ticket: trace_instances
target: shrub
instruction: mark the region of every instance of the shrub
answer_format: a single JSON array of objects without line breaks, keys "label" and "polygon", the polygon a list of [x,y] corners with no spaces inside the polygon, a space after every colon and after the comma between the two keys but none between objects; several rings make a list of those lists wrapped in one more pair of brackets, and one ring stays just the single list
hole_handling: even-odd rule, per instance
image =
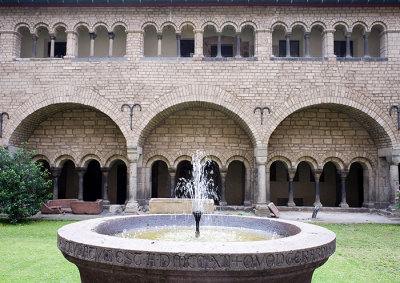
[{"label": "shrub", "polygon": [[396,194],[395,200],[397,205],[397,208],[400,209],[400,189],[397,189]]},{"label": "shrub", "polygon": [[40,208],[51,196],[46,192],[46,188],[50,188],[51,180],[48,180],[49,172],[42,169],[42,164],[34,162],[32,159],[35,153],[26,150],[26,143],[22,148],[17,150],[14,154],[10,154],[5,148],[0,147],[0,213],[4,213],[8,215],[10,222],[14,224],[19,221],[38,212]]}]

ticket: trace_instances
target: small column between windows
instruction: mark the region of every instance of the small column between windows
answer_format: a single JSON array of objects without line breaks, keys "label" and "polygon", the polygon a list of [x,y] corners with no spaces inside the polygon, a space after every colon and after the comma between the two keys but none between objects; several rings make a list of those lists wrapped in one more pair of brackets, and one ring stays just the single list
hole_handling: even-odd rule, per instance
[{"label": "small column between windows", "polygon": [[175,198],[175,183],[176,169],[172,168],[171,168],[167,170],[169,171],[168,172],[170,177],[170,196],[171,198]]},{"label": "small column between windows", "polygon": [[102,170],[101,171],[103,176],[103,202],[105,205],[109,205],[110,203],[108,195],[108,186],[109,188],[108,179],[109,173],[111,170],[112,169],[108,167],[104,167],[100,169]]},{"label": "small column between windows", "polygon": [[295,207],[296,205],[294,201],[293,183],[294,178],[296,173],[296,169],[290,169],[288,170],[289,180],[289,193],[287,206],[290,207]]},{"label": "small column between windows", "polygon": [[320,178],[322,174],[322,170],[320,169],[314,169],[313,172],[315,180],[315,202],[312,204],[315,206],[322,206],[322,205],[320,201]]},{"label": "small column between windows", "polygon": [[53,178],[53,200],[59,199],[58,198],[58,190],[59,192],[58,185],[58,181],[62,171],[62,168],[52,167],[50,170],[51,173]]},{"label": "small column between windows", "polygon": [[94,57],[94,48],[95,38],[97,37],[95,33],[93,32],[91,32],[89,33],[90,37],[90,57]]},{"label": "small column between windows", "polygon": [[181,34],[176,34],[177,48],[177,57],[181,57]]},{"label": "small column between windows", "polygon": [[369,54],[368,43],[368,39],[370,32],[365,31],[363,35],[364,43],[364,57],[370,57]]},{"label": "small column between windows", "polygon": [[162,34],[158,33],[157,36],[158,41],[157,50],[157,56],[160,57],[161,57],[162,53]]},{"label": "small column between windows", "polygon": [[221,32],[217,32],[217,56],[215,57],[219,58],[222,58],[221,47]]},{"label": "small column between windows", "polygon": [[341,203],[338,205],[343,208],[347,208],[350,206],[347,204],[346,197],[346,179],[348,175],[349,171],[347,170],[343,170],[340,172],[341,186]]},{"label": "small column between windows", "polygon": [[309,52],[309,46],[310,32],[305,32],[304,36],[305,42],[305,57],[310,57]]},{"label": "small column between windows", "polygon": [[50,43],[50,58],[54,58],[55,52],[55,44],[56,36],[52,35],[50,37],[51,42]]},{"label": "small column between windows", "polygon": [[36,58],[36,52],[37,44],[38,36],[35,34],[33,34],[32,37],[32,58]]},{"label": "small column between windows", "polygon": [[346,44],[346,58],[347,58],[351,57],[350,48],[350,40],[351,34],[350,32],[346,32],[344,36],[345,36]]},{"label": "small column between windows", "polygon": [[75,168],[75,169],[77,173],[79,178],[78,195],[78,200],[83,201],[83,179],[84,175],[86,172],[87,168],[79,167]]},{"label": "small column between windows", "polygon": [[109,44],[109,57],[113,57],[113,43],[115,36],[114,32],[108,32]]},{"label": "small column between windows", "polygon": [[241,58],[240,49],[240,44],[241,36],[240,38],[241,33],[239,32],[237,32],[236,35],[236,56],[234,57],[239,58]]},{"label": "small column between windows", "polygon": [[287,32],[285,35],[286,43],[286,57],[291,57],[290,50],[290,43],[291,33]]},{"label": "small column between windows", "polygon": [[222,169],[220,170],[221,180],[221,199],[220,204],[221,206],[225,206],[227,205],[226,196],[226,179],[227,171],[226,169]]}]

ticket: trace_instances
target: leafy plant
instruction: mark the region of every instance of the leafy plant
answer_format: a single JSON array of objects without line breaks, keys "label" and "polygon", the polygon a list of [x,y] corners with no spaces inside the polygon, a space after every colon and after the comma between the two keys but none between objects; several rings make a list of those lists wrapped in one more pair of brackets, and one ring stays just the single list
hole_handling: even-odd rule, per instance
[{"label": "leafy plant", "polygon": [[396,194],[395,200],[397,205],[397,208],[400,209],[400,189],[397,189]]},{"label": "leafy plant", "polygon": [[48,180],[49,172],[42,168],[42,164],[34,162],[31,158],[35,155],[35,151],[27,151],[25,143],[22,148],[17,150],[13,155],[7,149],[0,147],[0,213],[4,213],[8,215],[10,222],[14,224],[23,219],[37,213],[42,205],[51,197],[45,190],[51,186],[51,180]]}]

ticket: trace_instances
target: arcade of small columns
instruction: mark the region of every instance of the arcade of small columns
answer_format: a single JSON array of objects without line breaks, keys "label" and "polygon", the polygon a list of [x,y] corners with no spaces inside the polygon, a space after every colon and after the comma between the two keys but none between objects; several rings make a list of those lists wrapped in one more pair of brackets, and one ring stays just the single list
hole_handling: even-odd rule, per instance
[{"label": "arcade of small columns", "polygon": [[[50,38],[50,46],[49,57],[54,58],[54,53],[56,40],[59,36],[61,41],[66,41],[66,58],[83,57],[124,57],[130,40],[138,40],[135,35],[132,39],[130,34],[140,33],[142,45],[140,53],[145,57],[181,57],[181,46],[182,34],[185,34],[185,39],[190,39],[194,41],[193,58],[212,57],[206,46],[207,38],[216,44],[217,50],[215,57],[220,58],[225,57],[221,52],[221,47],[225,40],[234,46],[233,53],[235,58],[261,56],[266,50],[263,43],[271,42],[272,48],[272,54],[276,57],[294,57],[291,53],[291,39],[296,40],[300,42],[299,53],[295,57],[312,57],[316,58],[338,56],[363,58],[376,57],[387,57],[386,35],[384,27],[379,24],[374,25],[370,30],[358,24],[351,28],[339,24],[331,30],[319,25],[315,25],[310,28],[296,25],[290,29],[278,23],[269,30],[259,30],[250,25],[245,25],[239,31],[233,26],[227,25],[220,29],[212,25],[207,25],[202,29],[195,29],[189,25],[184,26],[181,31],[170,25],[163,26],[161,32],[151,25],[146,25],[142,31],[127,31],[124,26],[117,26],[110,32],[103,26],[97,26],[92,32],[85,26],[79,26],[73,31],[67,31],[65,27],[59,25],[50,34],[47,27],[38,27],[32,35],[27,27],[23,26],[17,29],[17,33],[21,41],[21,55],[16,57],[37,58],[37,44],[39,38],[45,42]],[[334,41],[345,41],[345,55],[334,54]],[[251,47],[248,53],[244,54],[241,48],[241,43],[244,36]],[[277,54],[278,43],[283,40],[286,42],[284,55]],[[175,34],[174,39],[168,33],[169,28]],[[31,56],[25,49],[31,45]],[[95,51],[97,47],[103,49],[98,55]],[[116,54],[113,50],[116,45],[120,49]],[[86,43],[90,46],[89,50],[86,54]],[[101,33],[101,42],[96,40]],[[171,40],[176,40],[174,48]],[[85,42],[88,35],[89,43]],[[48,57],[42,54],[38,57]],[[114,41],[118,37],[118,44]],[[164,48],[163,43],[169,46]],[[168,38],[167,42],[162,38]]]}]

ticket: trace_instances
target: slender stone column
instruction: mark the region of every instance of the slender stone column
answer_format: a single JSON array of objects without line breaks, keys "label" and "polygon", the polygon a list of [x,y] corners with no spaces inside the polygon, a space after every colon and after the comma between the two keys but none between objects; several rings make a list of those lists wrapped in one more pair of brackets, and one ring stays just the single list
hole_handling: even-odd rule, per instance
[{"label": "slender stone column", "polygon": [[221,182],[221,199],[220,204],[221,206],[225,206],[227,205],[226,198],[226,179],[227,171],[226,169],[222,169],[220,170]]},{"label": "slender stone column", "polygon": [[398,170],[399,163],[393,163],[391,164],[390,165],[390,208],[396,209],[395,208],[395,195],[398,188],[399,190],[399,168]]},{"label": "slender stone column", "polygon": [[83,179],[84,175],[86,172],[87,168],[79,167],[75,168],[75,169],[78,175],[79,179],[78,195],[78,199],[81,201],[83,201]]},{"label": "slender stone column", "polygon": [[53,178],[53,200],[59,199],[58,198],[58,181],[62,171],[62,168],[55,167],[49,168]]},{"label": "slender stone column", "polygon": [[93,32],[91,32],[89,33],[90,37],[90,57],[94,57],[94,50],[95,38],[98,36]]},{"label": "slender stone column", "polygon": [[266,171],[265,169],[266,175],[266,204],[269,204],[270,202],[270,167],[266,167]]},{"label": "slender stone column", "polygon": [[222,58],[221,47],[221,32],[217,32],[217,56],[215,57],[219,58]]},{"label": "slender stone column", "polygon": [[240,53],[240,38],[241,34],[242,33],[238,32],[236,34],[236,56],[234,57],[239,58],[241,58],[242,57]]},{"label": "slender stone column", "polygon": [[113,43],[115,36],[114,32],[108,32],[109,44],[109,57],[113,57]]},{"label": "slender stone column", "polygon": [[320,177],[323,171],[320,169],[314,169],[313,172],[315,180],[315,202],[312,204],[315,206],[322,206],[321,202],[320,201],[320,194],[319,185]]},{"label": "slender stone column", "polygon": [[34,34],[32,36],[32,58],[36,58],[36,50],[38,37]]},{"label": "slender stone column", "polygon": [[157,50],[157,56],[160,57],[162,56],[162,36],[163,38],[162,34],[158,33],[157,36],[158,41]]},{"label": "slender stone column", "polygon": [[181,57],[181,34],[176,34],[177,46],[177,57]]},{"label": "slender stone column", "polygon": [[258,197],[256,203],[256,209],[255,213],[259,216],[269,216],[269,210],[267,206],[266,199],[266,167],[265,165],[267,161],[267,148],[255,148],[254,153],[255,161],[257,168],[257,185]]},{"label": "slender stone column", "polygon": [[195,29],[194,32],[194,41],[195,45],[194,56],[195,60],[200,60],[203,56],[203,30]]},{"label": "slender stone column", "polygon": [[364,57],[369,57],[368,42],[369,32],[364,32],[363,36],[364,42]]},{"label": "slender stone column", "polygon": [[246,168],[245,173],[245,190],[244,205],[247,206],[251,205],[251,177],[252,169],[250,168]]},{"label": "slender stone column", "polygon": [[131,213],[136,213],[139,209],[138,203],[137,200],[137,171],[139,152],[138,148],[128,148],[127,153],[129,161],[129,180],[128,197],[126,205],[125,210],[124,212],[128,214]]},{"label": "slender stone column", "polygon": [[56,36],[52,35],[53,36],[50,36],[51,41],[50,46],[50,58],[54,58],[55,50],[55,44]]},{"label": "slender stone column", "polygon": [[170,180],[170,196],[171,198],[175,198],[175,184],[176,170],[175,168],[171,168],[167,171],[169,172]]},{"label": "slender stone column", "polygon": [[110,203],[108,195],[108,179],[109,173],[111,170],[112,169],[108,167],[104,167],[100,169],[102,170],[101,171],[103,176],[103,202],[105,205],[109,205]]},{"label": "slender stone column", "polygon": [[309,52],[309,46],[310,32],[305,32],[304,36],[305,42],[305,57],[310,57]]},{"label": "slender stone column", "polygon": [[351,57],[350,42],[351,33],[347,32],[346,32],[344,36],[345,36],[346,44],[346,58],[347,58]]},{"label": "slender stone column", "polygon": [[338,205],[343,208],[347,208],[350,206],[347,204],[346,197],[346,179],[348,175],[349,171],[347,170],[343,170],[338,174],[340,174],[341,184],[341,203]]},{"label": "slender stone column", "polygon": [[293,183],[293,180],[295,176],[297,170],[295,169],[288,169],[289,181],[289,193],[287,206],[290,207],[295,207],[296,205],[294,201]]},{"label": "slender stone column", "polygon": [[291,33],[287,32],[285,35],[286,43],[286,57],[291,57],[290,50],[290,43]]}]

